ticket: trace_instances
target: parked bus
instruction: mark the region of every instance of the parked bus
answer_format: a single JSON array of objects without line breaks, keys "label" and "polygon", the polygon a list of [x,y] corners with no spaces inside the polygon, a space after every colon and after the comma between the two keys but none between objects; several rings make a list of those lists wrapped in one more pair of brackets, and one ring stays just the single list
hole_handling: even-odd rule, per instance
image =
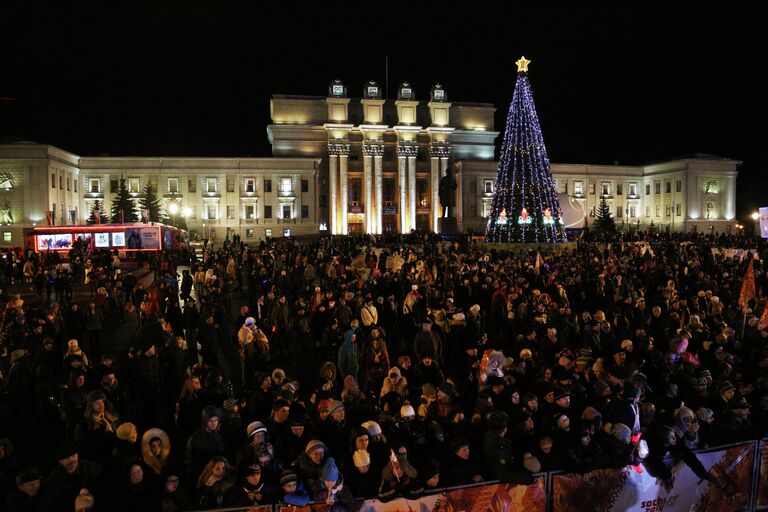
[{"label": "parked bus", "polygon": [[91,250],[117,250],[123,253],[129,253],[139,251],[158,251],[188,248],[188,236],[187,232],[178,228],[157,223],[147,224],[136,223],[134,224],[105,224],[35,227],[25,229],[25,250],[41,252],[54,251],[66,254],[78,241]]}]

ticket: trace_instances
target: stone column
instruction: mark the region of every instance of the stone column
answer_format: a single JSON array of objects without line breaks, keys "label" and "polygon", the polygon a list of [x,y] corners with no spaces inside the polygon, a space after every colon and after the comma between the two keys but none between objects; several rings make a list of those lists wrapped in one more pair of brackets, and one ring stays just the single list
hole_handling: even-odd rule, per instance
[{"label": "stone column", "polygon": [[375,211],[374,232],[377,234],[383,234],[383,150],[383,146],[379,146],[380,153],[374,155],[374,171],[375,193]]},{"label": "stone column", "polygon": [[341,234],[346,235],[348,234],[348,148],[347,151],[339,155],[340,196],[340,207],[341,211],[340,216],[340,220]]},{"label": "stone column", "polygon": [[409,216],[409,229],[416,229],[416,156],[412,156],[408,155],[408,194]]},{"label": "stone column", "polygon": [[338,155],[331,153],[329,156],[329,194],[328,198],[329,226],[329,231],[332,235],[339,234],[338,221],[337,215],[338,211],[337,191],[338,189]]},{"label": "stone column", "polygon": [[[445,177],[448,166],[449,157],[447,156],[441,156],[440,159],[440,177]],[[441,148],[444,150],[441,153],[450,151],[450,148]]]},{"label": "stone column", "polygon": [[406,172],[407,158],[402,153],[401,155],[398,147],[398,187],[399,191],[398,212],[400,220],[400,233],[408,233],[407,201],[407,189]]},{"label": "stone column", "polygon": [[370,234],[375,232],[375,227],[373,223],[373,166],[373,158],[369,146],[363,144],[364,157],[363,155],[364,171],[364,184],[365,188],[364,203],[364,219],[365,223],[364,228],[365,232]]},{"label": "stone column", "polygon": [[432,218],[431,227],[433,232],[437,233],[439,228],[438,225],[438,220],[441,216],[441,207],[439,197],[439,182],[441,177],[440,166],[440,159],[433,155],[430,159],[430,172],[431,194],[431,206]]}]

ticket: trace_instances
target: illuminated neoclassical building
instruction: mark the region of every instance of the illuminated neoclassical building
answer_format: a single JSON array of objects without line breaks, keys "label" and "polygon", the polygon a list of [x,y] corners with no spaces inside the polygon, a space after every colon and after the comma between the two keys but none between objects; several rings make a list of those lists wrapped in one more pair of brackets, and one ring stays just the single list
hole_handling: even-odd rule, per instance
[{"label": "illuminated neoclassical building", "polygon": [[[0,245],[22,245],[22,228],[52,220],[56,225],[84,223],[97,200],[108,211],[120,177],[124,177],[134,197],[150,182],[168,207],[173,202],[186,216],[191,235],[218,241],[238,233],[244,241],[287,235],[406,232],[413,230],[439,230],[438,182],[450,164],[455,166],[458,174],[458,230],[482,233],[493,193],[496,173],[495,145],[500,133],[494,129],[495,106],[487,103],[452,102],[439,84],[421,97],[410,84],[401,83],[396,99],[384,99],[382,89],[374,81],[363,85],[361,98],[350,97],[344,83],[334,80],[325,96],[272,96],[271,123],[266,127],[273,154],[265,158],[133,157],[83,157],[49,145],[25,142],[0,143]],[[660,230],[720,232],[732,229],[735,224],[737,161],[700,154],[642,166],[575,164],[551,164],[567,226],[580,227],[593,215],[601,196],[605,197],[618,223],[643,230],[652,224]]]}]

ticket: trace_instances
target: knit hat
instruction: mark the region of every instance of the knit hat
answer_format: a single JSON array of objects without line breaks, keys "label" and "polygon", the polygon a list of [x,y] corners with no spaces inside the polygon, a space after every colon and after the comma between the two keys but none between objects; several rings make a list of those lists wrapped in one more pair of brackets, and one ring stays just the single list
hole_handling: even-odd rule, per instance
[{"label": "knit hat", "polygon": [[345,408],[343,402],[337,400],[333,400],[329,409],[329,413],[332,414],[337,410]]},{"label": "knit hat", "polygon": [[316,440],[313,440],[309,441],[304,452],[308,455],[317,449],[322,449],[327,451],[327,447],[326,446],[322,441]]},{"label": "knit hat", "polygon": [[120,425],[116,430],[116,437],[121,440],[125,441],[129,441],[132,439],[136,439],[137,433],[136,427],[133,423],[127,422]]},{"label": "knit hat", "polygon": [[608,384],[601,380],[597,380],[594,385],[594,388],[596,396],[600,397],[604,394],[606,390],[610,390],[610,386]]},{"label": "knit hat", "polygon": [[478,311],[479,312],[481,308],[478,304],[473,304],[469,309],[469,311],[476,315]]},{"label": "knit hat", "polygon": [[329,399],[324,399],[319,401],[318,406],[318,411],[319,413],[324,411],[329,412],[330,412],[332,403],[333,401]]},{"label": "knit hat", "polygon": [[554,393],[554,399],[557,400],[571,396],[571,394],[567,389],[559,387],[556,387]]},{"label": "knit hat", "polygon": [[39,470],[35,467],[31,467],[23,469],[18,473],[16,477],[16,481],[17,485],[22,485],[22,484],[31,482],[42,479]]},{"label": "knit hat", "polygon": [[713,419],[714,413],[710,408],[701,407],[696,410],[696,415],[699,420],[708,423]]},{"label": "knit hat", "polygon": [[280,478],[280,485],[283,486],[293,482],[298,482],[298,478],[297,474],[293,471],[289,469],[282,471]]},{"label": "knit hat", "polygon": [[244,325],[249,327],[255,324],[256,322],[255,318],[251,317],[247,317],[245,320]]},{"label": "knit hat", "polygon": [[414,409],[411,405],[407,404],[401,407],[400,412],[400,416],[403,418],[411,417],[415,417],[415,413]]},{"label": "knit hat", "polygon": [[254,463],[246,467],[244,474],[247,476],[252,474],[261,473],[262,471],[260,464],[256,463]]},{"label": "knit hat", "polygon": [[254,421],[248,425],[246,429],[246,433],[248,438],[260,432],[264,432],[266,435],[267,428],[262,422],[258,421]]},{"label": "knit hat", "polygon": [[322,472],[321,480],[324,482],[335,482],[339,480],[339,472],[333,459],[329,459],[325,465]]},{"label": "knit hat", "polygon": [[79,451],[77,447],[73,442],[69,441],[64,441],[58,445],[55,451],[55,460],[59,461],[67,458],[78,453]]},{"label": "knit hat", "polygon": [[235,412],[235,411],[238,401],[232,398],[228,399],[224,400],[223,405],[224,410],[231,412]]},{"label": "knit hat", "polygon": [[382,430],[380,426],[377,422],[373,421],[367,421],[362,424],[363,427],[367,429],[370,436],[373,437],[382,434]]},{"label": "knit hat", "polygon": [[356,450],[353,455],[353,461],[354,465],[358,468],[368,466],[370,466],[370,456],[367,451],[363,450]]},{"label": "knit hat", "polygon": [[357,387],[359,388],[359,385],[355,378],[351,375],[348,375],[344,378],[343,385],[344,390],[348,390]]},{"label": "knit hat", "polygon": [[721,394],[726,392],[729,391],[735,390],[735,388],[731,382],[726,380],[727,381],[720,382],[717,386],[717,392]]}]

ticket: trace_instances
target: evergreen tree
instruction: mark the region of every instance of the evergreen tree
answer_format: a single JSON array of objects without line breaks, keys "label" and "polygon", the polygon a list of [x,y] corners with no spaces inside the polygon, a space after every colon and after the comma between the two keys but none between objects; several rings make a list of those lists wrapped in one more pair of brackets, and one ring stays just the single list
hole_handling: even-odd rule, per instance
[{"label": "evergreen tree", "polygon": [[148,212],[148,220],[151,222],[165,222],[165,218],[163,214],[163,210],[160,199],[155,189],[151,185],[151,183],[147,183],[142,194],[139,199],[139,208],[141,212],[146,211]]},{"label": "evergreen tree", "polygon": [[133,199],[128,190],[126,183],[125,178],[121,177],[118,189],[113,200],[111,215],[111,223],[126,223],[135,222],[138,220],[138,216],[135,210],[135,204]]},{"label": "evergreen tree", "polygon": [[527,75],[529,60],[522,57],[516,63],[518,67],[518,76],[508,114],[492,201],[485,236],[486,242],[499,243],[517,242],[532,243],[558,243],[567,241],[562,219],[562,214],[551,169]]},{"label": "evergreen tree", "polygon": [[594,231],[605,236],[609,236],[615,234],[617,230],[615,222],[611,214],[609,205],[607,203],[604,197],[601,197],[599,205],[596,212],[596,218],[593,227]]},{"label": "evergreen tree", "polygon": [[[104,210],[103,205],[100,201],[95,201],[94,205],[92,209],[89,217],[86,222],[89,224],[101,224],[108,223],[109,221]],[[98,213],[98,219],[97,216],[97,211]]]}]

